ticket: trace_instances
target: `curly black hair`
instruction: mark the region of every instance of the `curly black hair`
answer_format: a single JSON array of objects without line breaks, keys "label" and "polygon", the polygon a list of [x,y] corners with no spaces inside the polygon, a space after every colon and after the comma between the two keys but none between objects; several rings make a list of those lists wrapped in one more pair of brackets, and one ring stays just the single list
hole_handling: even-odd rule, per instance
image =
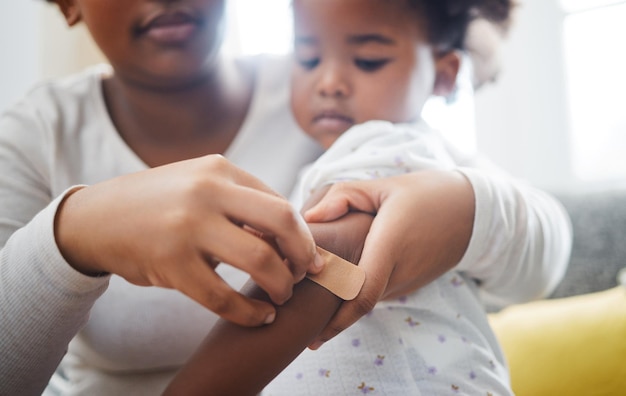
[{"label": "curly black hair", "polygon": [[455,49],[464,49],[465,36],[470,22],[475,19],[484,18],[506,29],[510,20],[512,11],[515,5],[514,0],[407,0],[409,5],[420,12],[427,26],[427,31],[429,42],[439,49],[445,51]]}]

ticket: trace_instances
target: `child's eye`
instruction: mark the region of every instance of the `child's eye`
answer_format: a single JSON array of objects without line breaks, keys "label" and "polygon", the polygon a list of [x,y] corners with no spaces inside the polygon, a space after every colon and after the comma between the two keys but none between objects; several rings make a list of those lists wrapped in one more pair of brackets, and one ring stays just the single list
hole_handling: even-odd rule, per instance
[{"label": "child's eye", "polygon": [[320,62],[320,58],[310,58],[308,59],[299,59],[298,62],[303,68],[307,70],[311,70],[318,66]]},{"label": "child's eye", "polygon": [[354,64],[360,69],[366,72],[371,72],[376,71],[380,69],[392,60],[390,59],[355,59]]}]

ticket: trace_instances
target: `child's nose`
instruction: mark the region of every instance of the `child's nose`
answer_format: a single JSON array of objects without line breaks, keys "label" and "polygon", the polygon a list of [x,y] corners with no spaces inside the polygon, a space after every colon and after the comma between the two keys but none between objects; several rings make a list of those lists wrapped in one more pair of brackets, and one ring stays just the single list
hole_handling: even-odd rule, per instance
[{"label": "child's nose", "polygon": [[349,95],[350,90],[349,83],[345,75],[340,68],[333,66],[328,66],[323,69],[318,84],[318,92],[321,96],[330,97],[344,97]]}]

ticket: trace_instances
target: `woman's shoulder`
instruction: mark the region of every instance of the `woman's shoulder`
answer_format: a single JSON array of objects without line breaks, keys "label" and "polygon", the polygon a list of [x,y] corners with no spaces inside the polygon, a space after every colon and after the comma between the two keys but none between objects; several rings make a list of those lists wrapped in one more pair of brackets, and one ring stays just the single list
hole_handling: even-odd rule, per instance
[{"label": "woman's shoulder", "polygon": [[86,109],[95,110],[94,104],[102,102],[101,87],[101,79],[112,71],[108,65],[96,65],[72,75],[44,80],[34,85],[27,93],[4,112],[4,116],[16,116],[20,118],[32,116],[42,119],[55,120],[64,116],[75,116],[79,113],[83,113]]},{"label": "woman's shoulder", "polygon": [[67,106],[71,106],[78,102],[84,102],[88,98],[101,93],[101,82],[104,77],[111,74],[112,70],[109,65],[103,64],[92,66],[80,72],[66,76],[48,79],[42,81],[36,84],[24,97],[22,101],[33,104],[55,104],[62,107]]},{"label": "woman's shoulder", "polygon": [[289,85],[291,69],[291,56],[287,54],[260,54],[256,55],[238,57],[235,61],[252,69],[255,76],[257,90],[265,93],[270,92],[282,92],[288,89]]},{"label": "woman's shoulder", "polygon": [[80,150],[80,144],[94,139],[77,139],[78,135],[83,135],[89,131],[97,131],[104,129],[103,118],[106,113],[106,107],[102,96],[101,79],[108,71],[107,66],[96,66],[70,76],[43,81],[37,84],[19,100],[0,115],[0,146],[9,147],[31,158],[46,158],[52,153],[67,152],[67,147],[74,147],[74,150]]},{"label": "woman's shoulder", "polygon": [[289,100],[290,72],[290,57],[286,55],[271,55],[263,54],[239,59],[236,61],[244,63],[251,68],[254,76],[254,91],[251,104],[246,118],[245,127],[250,127],[254,129],[280,126],[284,130],[298,130],[288,105]]}]

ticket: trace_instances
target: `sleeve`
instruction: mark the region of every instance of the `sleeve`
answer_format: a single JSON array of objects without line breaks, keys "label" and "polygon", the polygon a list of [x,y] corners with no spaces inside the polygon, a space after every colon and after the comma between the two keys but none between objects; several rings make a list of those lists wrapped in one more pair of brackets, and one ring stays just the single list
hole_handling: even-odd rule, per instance
[{"label": "sleeve", "polygon": [[50,198],[50,157],[45,153],[53,151],[46,136],[46,128],[33,107],[23,104],[14,108],[0,118],[0,268],[0,386],[2,394],[41,394],[65,352],[70,341],[86,321],[92,305],[107,287],[108,277],[92,278],[75,271],[63,258],[57,247],[54,235],[54,219],[58,205],[71,189],[54,199]]},{"label": "sleeve", "polygon": [[554,290],[562,278],[568,265],[572,242],[572,227],[568,214],[562,205],[551,195],[513,178],[483,159],[476,158],[457,169],[468,178],[474,189],[476,205],[473,233],[467,250],[457,268],[478,281],[480,294],[486,304],[498,307],[546,297]]}]

